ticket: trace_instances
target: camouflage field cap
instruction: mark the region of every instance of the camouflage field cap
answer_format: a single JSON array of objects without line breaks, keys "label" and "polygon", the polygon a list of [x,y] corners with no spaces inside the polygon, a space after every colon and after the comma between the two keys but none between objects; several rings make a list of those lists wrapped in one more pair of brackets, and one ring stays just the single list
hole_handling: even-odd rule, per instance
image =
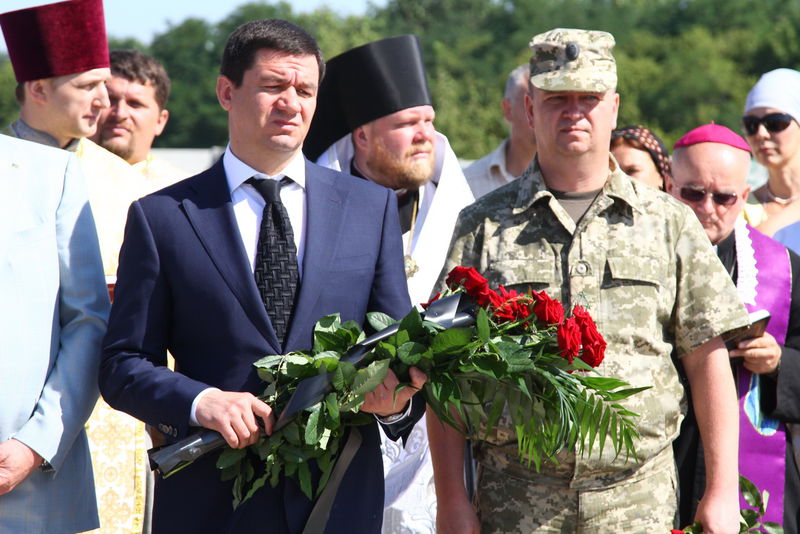
[{"label": "camouflage field cap", "polygon": [[533,37],[530,44],[532,55],[530,62],[531,82],[537,88],[550,91],[579,91],[602,92],[615,88],[617,83],[616,64],[611,51],[615,44],[614,36],[607,32],[576,29],[557,28]]}]

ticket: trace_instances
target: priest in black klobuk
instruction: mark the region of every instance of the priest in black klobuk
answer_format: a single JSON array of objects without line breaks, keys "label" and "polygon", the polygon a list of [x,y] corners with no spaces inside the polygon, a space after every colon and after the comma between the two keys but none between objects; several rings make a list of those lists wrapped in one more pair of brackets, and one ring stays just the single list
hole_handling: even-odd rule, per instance
[{"label": "priest in black klobuk", "polygon": [[[435,115],[418,38],[413,35],[399,35],[354,48],[330,60],[318,94],[317,110],[303,149],[307,157],[318,164],[378,183],[396,191],[404,244],[406,274],[412,303],[427,302],[442,269],[458,213],[475,200],[446,137],[435,130],[433,123]],[[383,439],[386,492],[383,533],[402,532],[426,533],[434,531],[436,509],[432,470],[424,419],[417,424],[405,446]]]}]

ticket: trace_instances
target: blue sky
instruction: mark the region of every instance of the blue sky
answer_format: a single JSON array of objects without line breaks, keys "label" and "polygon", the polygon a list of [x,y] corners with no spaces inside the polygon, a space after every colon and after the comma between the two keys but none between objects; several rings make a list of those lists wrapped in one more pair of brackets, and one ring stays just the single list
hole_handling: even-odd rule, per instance
[{"label": "blue sky", "polygon": [[[154,34],[163,32],[169,27],[169,23],[177,24],[189,16],[202,18],[211,22],[216,22],[222,19],[239,5],[249,2],[245,0],[236,0],[227,2],[203,0],[104,0],[104,6],[108,33],[115,37],[134,37],[148,44]],[[386,0],[291,0],[294,12],[307,12],[324,5],[344,15],[364,13],[368,4],[377,5],[384,5]],[[2,12],[51,3],[54,0],[2,0]],[[0,45],[0,51],[6,52],[4,40]]]}]

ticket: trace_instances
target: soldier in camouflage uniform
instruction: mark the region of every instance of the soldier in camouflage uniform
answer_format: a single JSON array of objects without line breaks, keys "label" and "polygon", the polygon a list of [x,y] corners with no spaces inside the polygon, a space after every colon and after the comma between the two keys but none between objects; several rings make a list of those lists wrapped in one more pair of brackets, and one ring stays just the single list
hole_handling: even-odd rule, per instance
[{"label": "soldier in camouflage uniform", "polygon": [[615,126],[618,103],[612,35],[602,32],[557,29],[532,39],[531,91],[525,101],[537,138],[539,154],[520,179],[492,192],[461,212],[443,275],[456,265],[475,266],[491,283],[521,290],[544,290],[563,301],[568,310],[577,303],[588,308],[609,344],[599,374],[618,377],[636,386],[653,386],[625,402],[627,408],[639,413],[637,450],[640,460],[613,457],[613,451],[576,456],[572,451],[562,451],[558,466],[547,462],[538,473],[519,460],[513,424],[506,420],[479,449],[478,520],[461,484],[462,436],[432,420],[429,427],[439,501],[438,533],[582,532],[666,532],[672,527],[676,508],[676,478],[671,445],[682,419],[684,393],[670,356],[674,350],[682,359],[694,390],[702,394],[694,403],[702,422],[703,439],[714,458],[707,475],[713,479],[697,513],[709,533],[738,532],[737,474],[736,469],[737,409],[726,349],[719,335],[749,321],[732,284],[690,209],[661,192],[634,181],[622,172],[608,152],[610,133]]}]

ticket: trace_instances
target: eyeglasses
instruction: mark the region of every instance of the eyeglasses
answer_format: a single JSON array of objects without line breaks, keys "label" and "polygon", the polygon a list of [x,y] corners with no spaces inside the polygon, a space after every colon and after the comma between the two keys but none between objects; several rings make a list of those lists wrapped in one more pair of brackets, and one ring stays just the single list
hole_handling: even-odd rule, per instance
[{"label": "eyeglasses", "polygon": [[703,201],[706,197],[710,195],[714,203],[721,206],[731,206],[737,201],[737,193],[708,192],[704,189],[697,189],[689,187],[682,187],[680,190],[680,195],[683,200],[692,203],[697,203]]},{"label": "eyeglasses", "polygon": [[771,113],[759,118],[754,116],[747,115],[742,118],[743,129],[747,135],[755,135],[759,129],[759,125],[763,124],[768,131],[773,133],[785,130],[791,123],[794,119],[791,114],[783,113]]}]

